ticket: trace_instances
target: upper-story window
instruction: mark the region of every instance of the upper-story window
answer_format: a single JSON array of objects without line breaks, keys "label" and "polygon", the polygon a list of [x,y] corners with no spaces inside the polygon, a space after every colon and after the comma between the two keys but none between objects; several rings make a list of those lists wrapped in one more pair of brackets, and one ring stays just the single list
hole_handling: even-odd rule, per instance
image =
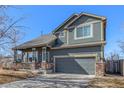
[{"label": "upper-story window", "polygon": [[93,31],[92,24],[89,24],[85,25],[79,26],[75,28],[75,39],[80,39],[89,38],[93,37]]},{"label": "upper-story window", "polygon": [[62,30],[59,34],[59,37],[64,37],[65,36],[65,32],[63,31]]}]

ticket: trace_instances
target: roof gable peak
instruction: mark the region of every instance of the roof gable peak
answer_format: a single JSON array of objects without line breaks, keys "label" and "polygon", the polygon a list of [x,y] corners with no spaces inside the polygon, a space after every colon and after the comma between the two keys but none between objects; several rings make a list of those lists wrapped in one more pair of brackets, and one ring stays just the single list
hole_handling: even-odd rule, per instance
[{"label": "roof gable peak", "polygon": [[[106,17],[103,16],[100,16],[95,14],[87,13],[86,12],[82,12],[78,14],[78,13],[73,14],[68,18],[60,25],[53,32],[53,34],[56,33],[57,31],[59,31],[60,28],[65,25],[64,29],[67,29],[68,26],[75,22],[75,21],[78,20],[80,17],[85,15],[86,16],[97,18],[101,20],[106,20]],[[75,17],[74,16],[75,16]],[[74,18],[73,17],[74,17]],[[72,19],[73,18],[73,19]],[[70,22],[69,22],[70,21]],[[68,22],[68,23],[67,22]],[[67,23],[67,24],[66,23]],[[66,24],[66,25],[65,24]]]}]

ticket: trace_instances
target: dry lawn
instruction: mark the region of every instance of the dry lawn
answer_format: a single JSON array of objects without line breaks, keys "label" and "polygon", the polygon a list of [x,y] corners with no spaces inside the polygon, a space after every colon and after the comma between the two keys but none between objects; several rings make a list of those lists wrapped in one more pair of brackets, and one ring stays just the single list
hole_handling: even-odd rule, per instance
[{"label": "dry lawn", "polygon": [[92,80],[91,81],[89,84],[89,87],[98,88],[124,88],[124,77],[120,76],[105,76],[103,77],[99,77],[95,78]]},{"label": "dry lawn", "polygon": [[25,79],[31,77],[33,77],[37,75],[37,73],[29,71],[19,71],[5,70],[0,70],[0,84],[8,83],[14,81],[20,80],[21,79]]}]

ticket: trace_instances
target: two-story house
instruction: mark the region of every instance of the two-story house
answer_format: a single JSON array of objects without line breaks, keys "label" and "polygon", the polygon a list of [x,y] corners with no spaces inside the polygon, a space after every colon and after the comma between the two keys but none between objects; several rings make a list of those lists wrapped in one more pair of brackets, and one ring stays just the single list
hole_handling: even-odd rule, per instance
[{"label": "two-story house", "polygon": [[[42,68],[46,69],[46,70],[50,69],[54,72],[59,73],[83,74],[90,75],[95,75],[101,73],[103,73],[104,67],[103,61],[104,57],[104,46],[106,42],[105,34],[106,24],[106,18],[102,16],[98,16],[93,14],[83,13],[79,13],[81,14],[73,14],[53,31],[52,30],[52,34],[44,35],[30,41],[24,43],[18,46],[13,48],[13,49],[15,52],[15,61],[17,61],[17,50],[18,50],[22,51],[22,55],[21,59],[22,63],[26,63],[35,64],[33,65],[35,69]],[[51,65],[52,63],[52,67]]]}]

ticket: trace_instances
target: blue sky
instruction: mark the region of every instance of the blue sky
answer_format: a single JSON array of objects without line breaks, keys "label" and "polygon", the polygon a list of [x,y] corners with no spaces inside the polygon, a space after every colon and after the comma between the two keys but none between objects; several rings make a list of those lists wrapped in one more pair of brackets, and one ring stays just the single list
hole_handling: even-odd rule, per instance
[{"label": "blue sky", "polygon": [[26,34],[24,38],[22,39],[20,43],[30,40],[39,36],[40,36],[41,32],[42,31],[45,35],[53,30],[66,19],[72,14],[75,13],[85,12],[105,16],[107,17],[107,24],[106,35],[107,43],[105,47],[105,55],[107,55],[111,52],[117,52],[121,54],[122,54],[120,49],[118,46],[118,42],[119,40],[123,40],[124,42],[124,6],[88,6],[84,5],[80,6],[44,6],[40,5],[42,6],[13,6],[16,8],[11,8],[7,11],[8,15],[12,16],[13,18],[17,19],[20,17],[25,17],[25,19],[19,23],[20,25],[28,27],[28,29],[25,29],[25,34]]}]

